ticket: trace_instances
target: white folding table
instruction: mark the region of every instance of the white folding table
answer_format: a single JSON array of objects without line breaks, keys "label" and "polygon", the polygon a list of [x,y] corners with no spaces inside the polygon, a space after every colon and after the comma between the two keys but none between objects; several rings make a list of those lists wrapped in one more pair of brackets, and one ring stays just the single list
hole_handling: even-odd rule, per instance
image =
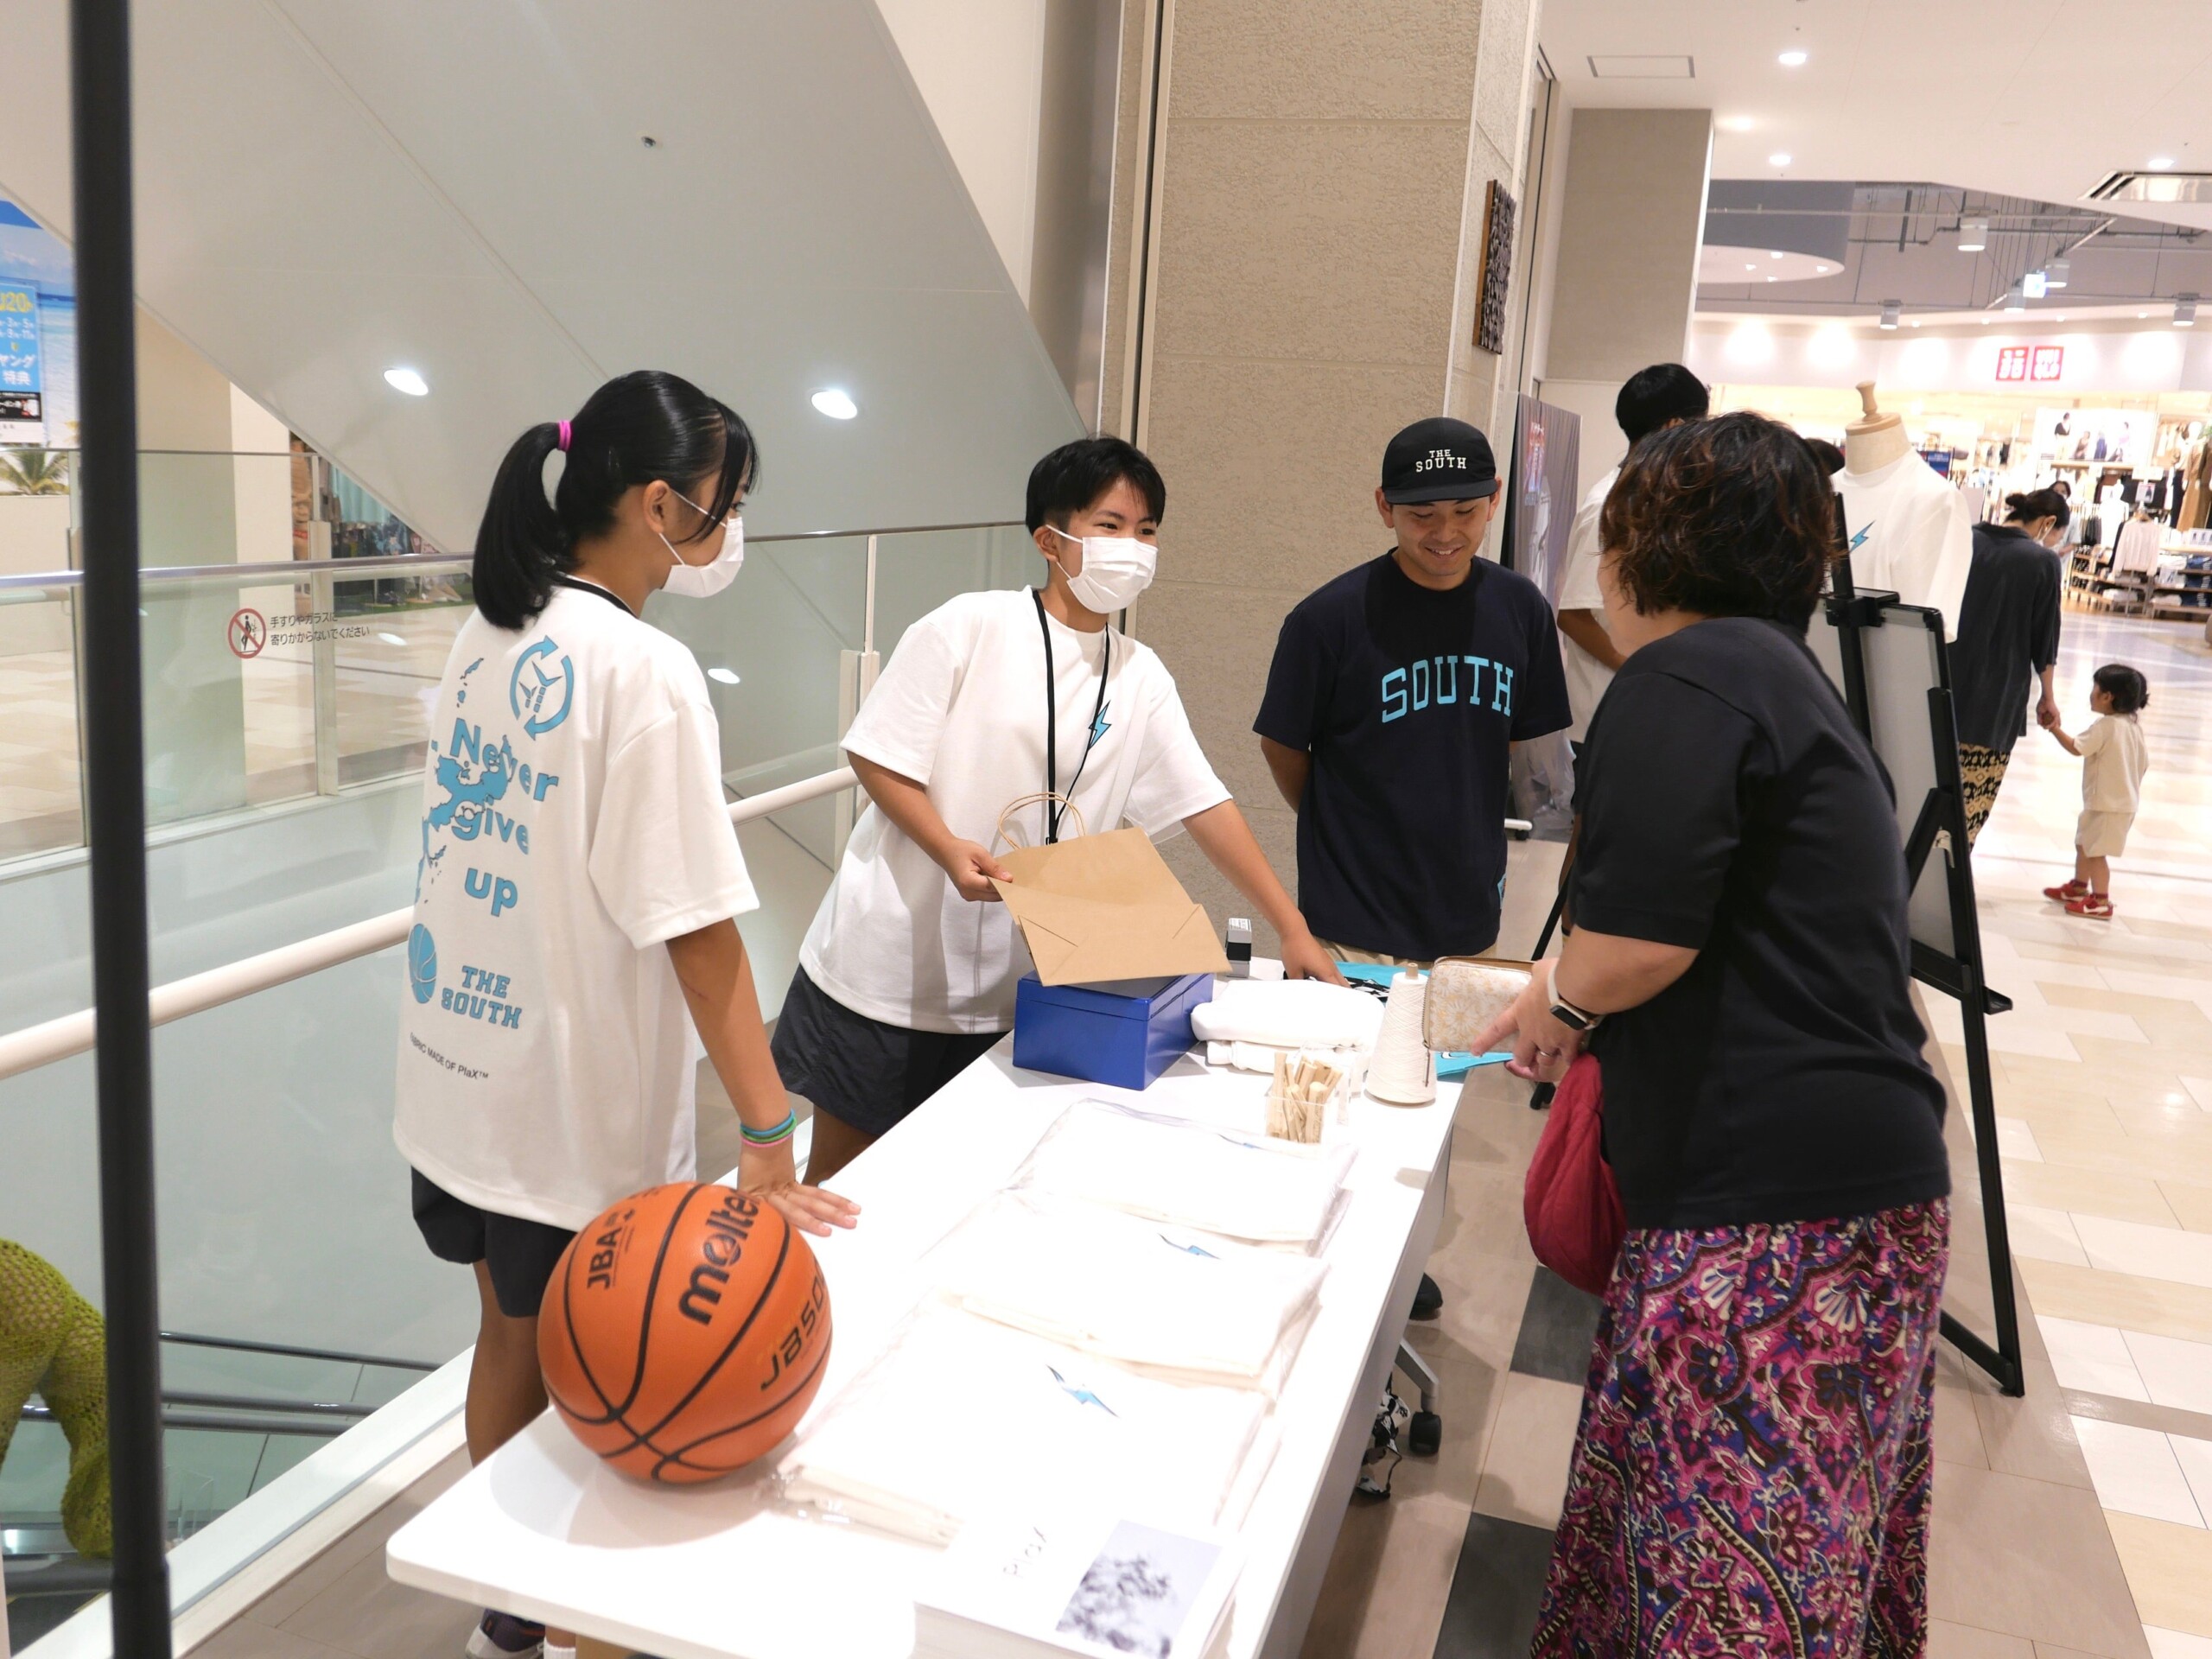
[{"label": "white folding table", "polygon": [[[673,1659],[908,1659],[913,1639],[912,1596],[934,1552],[883,1535],[792,1516],[774,1507],[765,1467],[697,1488],[650,1487],[605,1469],[549,1411],[393,1536],[387,1568],[397,1581]],[[1352,1198],[1328,1244],[1322,1303],[1278,1402],[1279,1449],[1240,1532],[1248,1556],[1236,1593],[1230,1659],[1287,1659],[1299,1653],[1418,1282],[1441,1218],[1457,1084],[1443,1084],[1433,1105],[1408,1109],[1356,1099],[1348,1128],[1360,1151],[1349,1178]],[[1061,1109],[1083,1097],[1113,1099],[1255,1132],[1262,1128],[1265,1078],[1207,1068],[1189,1055],[1141,1095],[1014,1069],[1007,1041],[983,1057],[843,1172],[832,1185],[862,1206],[859,1227],[815,1244],[830,1291],[834,1346],[817,1410],[868,1361],[924,1292],[918,1259],[1015,1172]],[[966,1438],[977,1458],[1021,1458],[1024,1447],[995,1440],[988,1393],[941,1432]]]}]

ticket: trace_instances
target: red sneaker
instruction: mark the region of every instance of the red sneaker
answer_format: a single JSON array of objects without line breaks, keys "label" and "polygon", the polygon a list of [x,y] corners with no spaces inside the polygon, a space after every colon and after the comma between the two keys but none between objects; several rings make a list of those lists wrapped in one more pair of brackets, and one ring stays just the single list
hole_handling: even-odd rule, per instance
[{"label": "red sneaker", "polygon": [[2064,907],[2069,915],[2096,919],[2112,919],[2113,915],[2113,907],[2108,895],[2092,893],[2066,900]]},{"label": "red sneaker", "polygon": [[2045,898],[2063,904],[2088,895],[2089,889],[2086,882],[2077,880],[2072,880],[2062,885],[2046,887],[2042,891]]}]

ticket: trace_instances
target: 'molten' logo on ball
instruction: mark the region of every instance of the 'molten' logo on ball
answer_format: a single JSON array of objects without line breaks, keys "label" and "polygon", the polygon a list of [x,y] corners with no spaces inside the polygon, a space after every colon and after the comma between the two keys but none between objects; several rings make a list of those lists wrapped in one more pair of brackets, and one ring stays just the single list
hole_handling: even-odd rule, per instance
[{"label": "'molten' logo on ball", "polygon": [[678,1300],[678,1310],[684,1317],[702,1325],[710,1324],[730,1276],[729,1269],[741,1257],[744,1242],[750,1236],[759,1213],[757,1202],[737,1191],[728,1190],[718,1207],[704,1219],[706,1231],[700,1246],[701,1262],[692,1269],[688,1287]]}]

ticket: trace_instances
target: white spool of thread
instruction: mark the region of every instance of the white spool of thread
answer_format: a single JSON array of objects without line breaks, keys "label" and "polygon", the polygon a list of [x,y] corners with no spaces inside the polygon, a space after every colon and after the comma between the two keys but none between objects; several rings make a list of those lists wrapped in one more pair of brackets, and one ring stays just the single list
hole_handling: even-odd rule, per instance
[{"label": "white spool of thread", "polygon": [[1407,971],[1391,982],[1383,1020],[1366,1077],[1366,1091],[1375,1098],[1392,1104],[1417,1105],[1433,1101],[1437,1089],[1434,1060],[1422,1037],[1426,982],[1417,972]]}]

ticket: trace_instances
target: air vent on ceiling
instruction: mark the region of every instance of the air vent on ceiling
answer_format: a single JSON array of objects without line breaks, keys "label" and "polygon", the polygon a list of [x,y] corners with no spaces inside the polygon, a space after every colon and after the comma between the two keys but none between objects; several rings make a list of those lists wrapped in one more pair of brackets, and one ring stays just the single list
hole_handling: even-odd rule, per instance
[{"label": "air vent on ceiling", "polygon": [[2086,194],[2086,200],[2192,204],[2212,203],[2212,173],[2195,172],[2128,170],[2112,173]]},{"label": "air vent on ceiling", "polygon": [[1695,79],[1694,60],[1690,56],[1673,54],[1590,54],[1586,60],[1592,75],[1596,78],[1643,79]]}]

